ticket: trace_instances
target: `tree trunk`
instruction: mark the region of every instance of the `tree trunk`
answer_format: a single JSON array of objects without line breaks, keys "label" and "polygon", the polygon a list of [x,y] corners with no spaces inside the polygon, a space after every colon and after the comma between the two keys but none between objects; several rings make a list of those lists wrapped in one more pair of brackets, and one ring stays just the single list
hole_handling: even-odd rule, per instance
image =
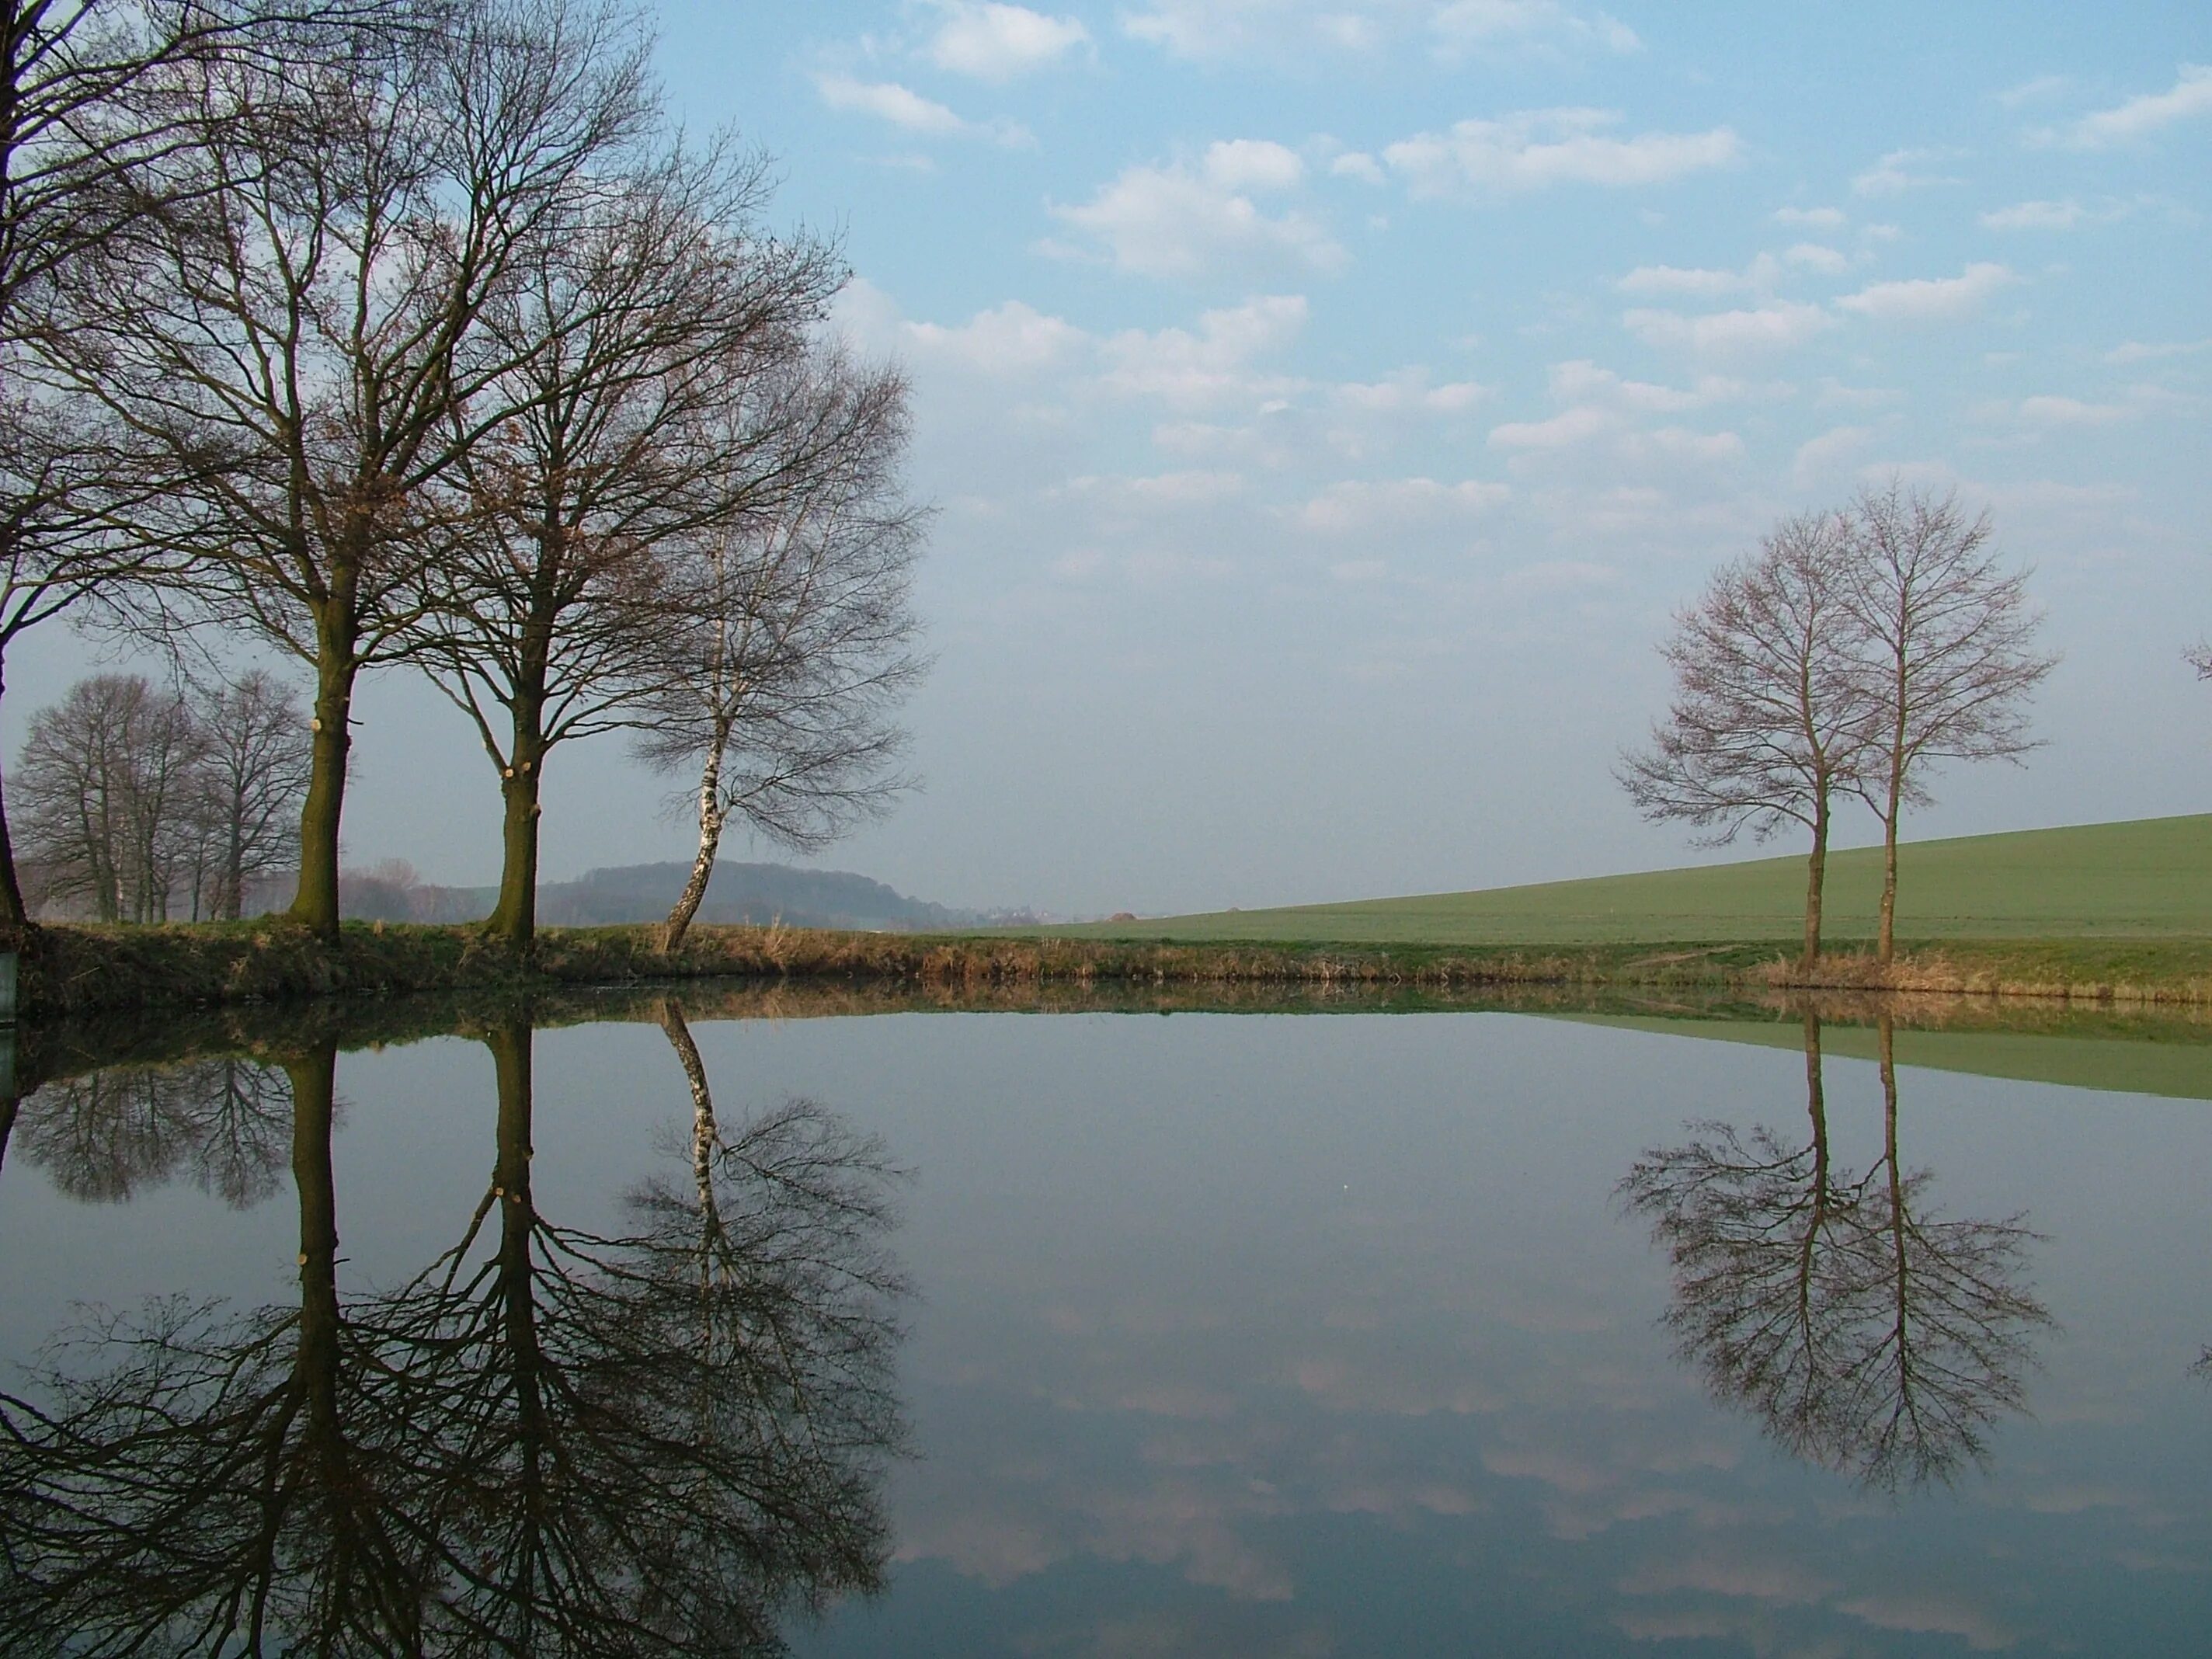
[{"label": "tree trunk", "polygon": [[527,951],[534,939],[541,805],[539,797],[544,749],[534,730],[525,732],[526,718],[519,704],[509,764],[503,769],[501,781],[503,864],[499,897],[487,924],[488,932]]},{"label": "tree trunk", "polygon": [[326,1448],[337,1441],[339,1312],[335,1273],[337,1245],[331,1139],[334,1121],[336,1045],[327,1042],[312,1052],[284,1061],[293,1095],[292,1165],[299,1215],[299,1273],[301,1314],[297,1373],[305,1386],[312,1428]]},{"label": "tree trunk", "polygon": [[1894,952],[1894,924],[1898,878],[1898,845],[1904,773],[1903,722],[1901,715],[1893,733],[1893,741],[1884,819],[1884,880],[1879,925],[1878,960],[1886,966],[1893,963]]},{"label": "tree trunk", "polygon": [[[339,930],[339,837],[349,756],[350,696],[357,670],[351,629],[333,620],[319,621],[319,653],[309,785],[301,818],[299,882],[289,915],[333,944]],[[333,600],[325,602],[325,615],[337,607]]]},{"label": "tree trunk", "polygon": [[1831,1157],[1826,1115],[1820,1021],[1808,1002],[1803,1012],[1803,1042],[1807,1073],[1808,1107],[1814,1154],[1813,1202],[1798,1255],[1796,1314],[1800,1332],[1809,1346],[1814,1325],[1812,1289],[1814,1263],[1822,1233],[1828,1222]]},{"label": "tree trunk", "polygon": [[1820,951],[1826,861],[1829,829],[1830,808],[1828,791],[1825,780],[1816,791],[1813,830],[1813,845],[1808,864],[1808,884],[1802,951],[1799,965],[1802,971],[1810,973],[1817,963]]},{"label": "tree trunk", "polygon": [[19,941],[30,926],[18,878],[6,817],[4,790],[0,788],[0,933],[10,945]]},{"label": "tree trunk", "polygon": [[720,749],[719,743],[709,755],[702,775],[699,800],[700,843],[690,878],[665,923],[662,945],[663,953],[672,954],[679,948],[700,905],[714,872],[720,838],[726,817],[719,799]]},{"label": "tree trunk", "polygon": [[517,1502],[533,1508],[542,1501],[544,1478],[543,1459],[548,1431],[542,1384],[544,1364],[537,1322],[532,1257],[536,1215],[530,1177],[533,1150],[533,1032],[526,1016],[492,1028],[483,1038],[494,1058],[497,1096],[496,1158],[493,1198],[501,1208],[497,1276],[502,1327],[514,1384],[517,1434],[522,1464]]}]

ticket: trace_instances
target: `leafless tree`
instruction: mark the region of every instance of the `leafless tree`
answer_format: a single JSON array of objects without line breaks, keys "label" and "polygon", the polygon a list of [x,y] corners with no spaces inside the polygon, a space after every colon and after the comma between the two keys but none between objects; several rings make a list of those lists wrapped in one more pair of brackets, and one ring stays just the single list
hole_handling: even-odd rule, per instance
[{"label": "leafless tree", "polygon": [[192,918],[238,919],[248,884],[255,878],[295,863],[300,807],[307,791],[310,765],[306,725],[295,695],[264,670],[255,669],[194,690],[188,699],[201,738],[189,805],[198,864],[193,890]]},{"label": "leafless tree", "polygon": [[1948,1480],[1984,1455],[1989,1426],[2026,1408],[2026,1378],[2035,1364],[2035,1340],[2052,1320],[2021,1280],[2034,1235],[2019,1218],[1949,1219],[1928,1213],[1926,1171],[1906,1172],[1899,1161],[1898,1099],[1891,1021],[1882,1015],[1878,1036],[1885,1108],[1882,1156],[1865,1177],[1854,1178],[1832,1158],[1820,1079],[1820,1020],[1805,1015],[1810,1145],[1796,1150],[1764,1128],[1745,1138],[1727,1124],[1705,1124],[1687,1146],[1645,1152],[1619,1188],[1631,1209],[1647,1217],[1672,1259],[1676,1285],[1666,1322],[1717,1397],[1747,1409],[1785,1450],[1884,1491]]},{"label": "leafless tree", "polygon": [[74,1656],[175,1653],[751,1656],[781,1651],[781,1616],[878,1587],[889,1546],[880,1487],[906,1436],[892,1373],[904,1281],[887,1246],[891,1179],[880,1147],[819,1108],[796,1103],[726,1130],[709,1125],[685,1182],[650,1185],[629,1205],[633,1230],[611,1238],[561,1225],[541,1212],[532,1187],[532,1039],[526,1018],[488,1030],[499,1097],[488,1183],[454,1247],[396,1291],[348,1293],[342,1281],[333,1160],[336,1050],[326,1044],[283,1060],[300,1242],[295,1303],[240,1312],[173,1302],[100,1321],[50,1354],[30,1397],[0,1397],[0,1647],[13,1655],[65,1631]]},{"label": "leafless tree", "polygon": [[1672,635],[1659,648],[1674,671],[1674,697],[1666,719],[1655,725],[1649,747],[1626,754],[1616,775],[1644,817],[1714,827],[1705,844],[1727,844],[1746,830],[1762,841],[1793,823],[1811,832],[1801,965],[1808,969],[1819,957],[1826,857],[1834,796],[1857,785],[1868,755],[1873,704],[1859,665],[1859,626],[1849,602],[1850,543],[1846,522],[1833,514],[1808,514],[1783,520],[1766,536],[1757,556],[1722,568],[1697,604],[1677,616]]},{"label": "leafless tree", "polygon": [[286,861],[307,766],[295,701],[263,671],[179,691],[158,689],[141,676],[97,676],[77,683],[59,704],[37,712],[23,752],[20,781],[28,851],[40,861],[44,901],[81,901],[100,920],[165,921],[189,898],[190,915],[237,916],[246,881]]},{"label": "leafless tree", "polygon": [[34,714],[18,772],[27,848],[44,866],[46,898],[81,898],[101,921],[166,921],[191,847],[191,794],[203,754],[199,730],[183,697],[137,676],[102,675],[78,682],[58,704]]},{"label": "leafless tree", "polygon": [[496,365],[455,418],[477,435],[458,452],[451,550],[429,568],[422,664],[472,721],[501,779],[503,805],[503,877],[489,930],[526,946],[534,933],[541,787],[546,758],[556,745],[632,719],[641,665],[671,625],[663,550],[672,539],[745,513],[760,486],[721,446],[720,413],[746,384],[794,354],[844,275],[830,246],[810,238],[773,241],[757,228],[770,182],[764,161],[720,145],[693,156],[680,149],[567,191],[516,265],[514,284],[487,307],[471,349]]},{"label": "leafless tree", "polygon": [[[279,63],[297,50],[303,28],[319,33],[384,27],[408,9],[398,0],[0,0],[0,661],[23,632],[96,596],[113,598],[124,586],[160,573],[155,550],[113,533],[112,516],[143,492],[148,481],[117,464],[116,447],[85,399],[55,389],[40,371],[39,343],[52,337],[58,293],[67,290],[88,253],[110,248],[118,236],[190,196],[197,170],[182,161],[197,141],[197,125],[173,96],[174,77],[225,55]],[[0,929],[14,933],[27,921],[3,810],[0,810]]]},{"label": "leafless tree", "polygon": [[700,839],[692,872],[665,925],[665,949],[678,948],[710,881],[721,836],[733,818],[788,848],[818,848],[887,804],[909,781],[892,770],[905,741],[892,714],[923,671],[908,595],[926,515],[902,495],[898,471],[908,434],[905,380],[893,370],[859,367],[836,347],[817,344],[775,383],[759,388],[732,410],[728,451],[750,477],[766,480],[750,512],[677,541],[670,569],[682,619],[641,721],[638,753],[662,771],[698,769],[696,810]]},{"label": "leafless tree", "polygon": [[1937,495],[1893,482],[1886,489],[1863,491],[1849,512],[1851,554],[1847,599],[1877,720],[1872,753],[1854,787],[1881,819],[1884,832],[1884,873],[1877,950],[1884,963],[1893,959],[1899,822],[1905,807],[1929,802],[1926,773],[1944,760],[2018,759],[2038,744],[2028,733],[2024,702],[2056,665],[2057,659],[2033,648],[2039,617],[2027,599],[2024,574],[2003,569],[1990,544],[1993,531],[1986,512],[1970,518],[1952,493]]},{"label": "leafless tree", "polygon": [[276,63],[227,55],[179,75],[172,94],[192,110],[184,209],[137,222],[81,264],[46,348],[78,391],[101,400],[171,485],[135,523],[141,535],[193,560],[192,612],[252,630],[314,669],[312,770],[301,821],[301,877],[292,914],[326,936],[338,926],[337,851],[356,678],[365,669],[403,653],[421,608],[422,565],[438,545],[430,489],[471,439],[452,417],[502,365],[468,348],[487,307],[516,279],[515,258],[579,175],[635,138],[649,115],[641,27],[615,0],[465,0],[434,28],[396,34],[342,31],[320,37],[316,52]]}]

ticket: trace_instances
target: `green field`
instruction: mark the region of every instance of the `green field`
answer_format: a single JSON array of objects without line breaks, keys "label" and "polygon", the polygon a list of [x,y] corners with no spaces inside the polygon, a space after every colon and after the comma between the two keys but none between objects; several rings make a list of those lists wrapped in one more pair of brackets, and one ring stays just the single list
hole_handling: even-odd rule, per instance
[{"label": "green field", "polygon": [[[1475,945],[1794,940],[1801,934],[1806,862],[1802,855],[1491,890],[1093,924],[1050,931],[1074,936],[1199,941],[1390,943]],[[1901,940],[2166,939],[2212,937],[2212,814],[1905,843],[1900,849],[1899,935]],[[1874,937],[1881,878],[1879,848],[1832,852],[1826,889],[1826,939],[1838,943]]]},{"label": "green field", "polygon": [[[1893,1042],[1899,1065],[2102,1091],[2212,1101],[2212,1032],[2181,1030],[2167,1041],[2133,1041],[2106,1036],[2073,1036],[2051,1031],[1898,1030]],[[1765,1021],[1601,1015],[1547,1016],[1591,1024],[1798,1051],[1802,1044],[1802,1026],[1794,1019]],[[1877,1033],[1867,1026],[1829,1023],[1822,1030],[1822,1052],[1831,1059],[1872,1061],[1878,1056]]]}]

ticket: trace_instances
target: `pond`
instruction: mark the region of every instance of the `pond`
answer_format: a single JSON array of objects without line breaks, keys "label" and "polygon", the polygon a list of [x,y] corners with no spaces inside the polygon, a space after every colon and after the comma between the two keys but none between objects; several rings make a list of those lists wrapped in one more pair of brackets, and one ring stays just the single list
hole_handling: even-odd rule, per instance
[{"label": "pond", "polygon": [[2212,1607],[2212,1306],[2203,1191],[2212,1158],[2212,1027],[1802,1007],[1389,1011],[1342,998],[1314,1012],[1070,1003],[1051,1014],[696,990],[680,998],[293,1017],[271,1023],[25,1037],[23,1085],[0,1161],[0,1652],[404,1652],[1147,1655],[2202,1653]]}]

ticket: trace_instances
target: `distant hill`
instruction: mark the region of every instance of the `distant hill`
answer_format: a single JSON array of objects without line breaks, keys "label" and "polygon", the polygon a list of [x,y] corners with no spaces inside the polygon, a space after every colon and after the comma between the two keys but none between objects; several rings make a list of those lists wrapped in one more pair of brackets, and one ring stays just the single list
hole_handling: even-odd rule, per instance
[{"label": "distant hill", "polygon": [[[1509,888],[1182,916],[1055,929],[1075,936],[1269,942],[1547,945],[1794,940],[1802,930],[1806,866],[1803,854]],[[2160,939],[2212,937],[2212,814],[1909,842],[1900,847],[1898,931],[1900,939]],[[1832,852],[1826,890],[1826,936],[1838,942],[1872,938],[1876,927],[1881,869],[1880,848]]]},{"label": "distant hill", "polygon": [[[720,862],[696,918],[701,923],[763,925],[777,921],[792,927],[914,932],[1025,921],[1027,915],[962,910],[905,896],[884,884],[855,873],[800,868],[780,864]],[[688,862],[668,862],[591,870],[576,880],[539,884],[538,920],[544,926],[597,926],[659,921],[668,915],[690,872]],[[496,887],[453,888],[422,884],[405,866],[385,866],[348,876],[342,889],[346,915],[361,919],[453,922],[477,920],[489,914],[496,897]]]}]

